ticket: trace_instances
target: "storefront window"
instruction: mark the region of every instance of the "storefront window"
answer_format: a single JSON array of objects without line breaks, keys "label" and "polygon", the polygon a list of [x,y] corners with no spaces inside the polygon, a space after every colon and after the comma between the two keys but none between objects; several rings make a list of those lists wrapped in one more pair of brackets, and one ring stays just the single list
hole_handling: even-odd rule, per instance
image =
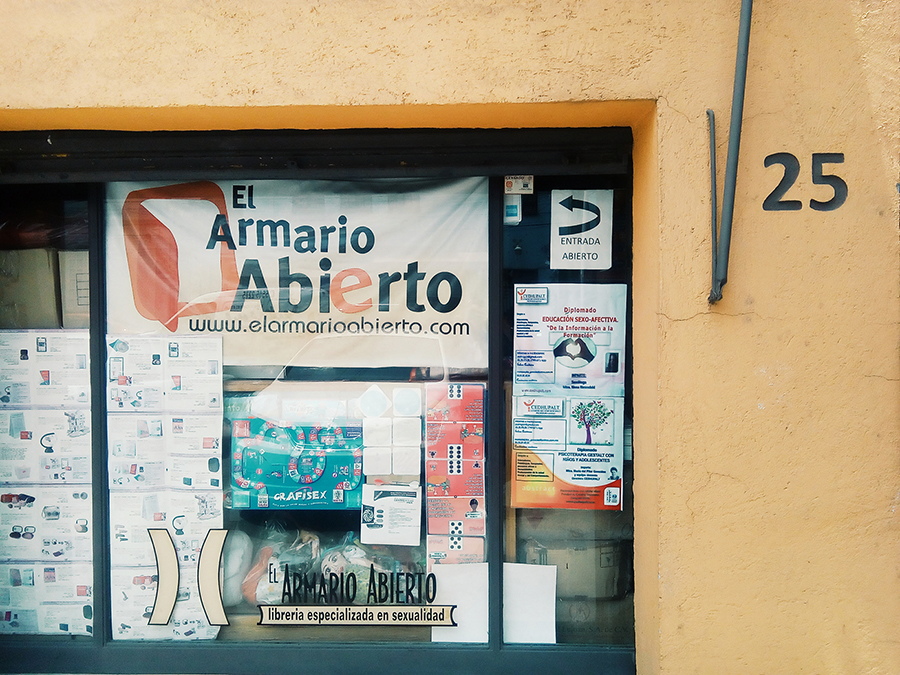
[{"label": "storefront window", "polygon": [[[462,662],[486,672],[544,663],[591,664],[598,653],[613,673],[633,672],[631,312],[631,137],[627,129],[533,134],[490,132],[396,134],[383,151],[360,154],[357,135],[228,135],[228,145],[247,162],[261,141],[273,150],[238,179],[233,160],[203,134],[110,139],[160,151],[146,175],[126,155],[102,154],[115,165],[102,172],[62,151],[55,156],[88,187],[46,185],[41,171],[29,176],[35,186],[4,187],[0,259],[0,523],[8,532],[0,551],[0,632],[42,635],[26,645],[29,660],[72,659],[70,672],[151,671],[162,647],[182,655],[182,672],[223,672],[246,657],[270,672],[285,672],[294,644],[315,655],[314,671],[383,654],[410,666],[431,648],[455,671]],[[294,145],[286,176],[273,170],[282,144]],[[87,647],[79,653],[42,634],[74,636]],[[533,165],[559,170],[536,175],[499,173]],[[210,153],[199,168],[183,158],[205,146]],[[426,137],[444,149],[433,153],[421,144]]]}]

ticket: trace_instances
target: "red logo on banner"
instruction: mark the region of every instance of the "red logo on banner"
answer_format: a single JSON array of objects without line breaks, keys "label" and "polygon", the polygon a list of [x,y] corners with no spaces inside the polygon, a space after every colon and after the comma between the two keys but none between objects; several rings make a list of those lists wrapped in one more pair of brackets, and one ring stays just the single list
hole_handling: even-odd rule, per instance
[{"label": "red logo on banner", "polygon": [[123,224],[126,253],[136,309],[146,318],[158,321],[173,333],[177,328],[179,317],[225,311],[231,307],[238,284],[238,274],[235,251],[223,246],[220,250],[221,291],[208,302],[179,302],[178,247],[172,232],[143,205],[146,200],[157,199],[186,200],[205,200],[215,205],[220,215],[228,217],[225,195],[215,183],[204,181],[134,191],[129,194],[123,205]]}]

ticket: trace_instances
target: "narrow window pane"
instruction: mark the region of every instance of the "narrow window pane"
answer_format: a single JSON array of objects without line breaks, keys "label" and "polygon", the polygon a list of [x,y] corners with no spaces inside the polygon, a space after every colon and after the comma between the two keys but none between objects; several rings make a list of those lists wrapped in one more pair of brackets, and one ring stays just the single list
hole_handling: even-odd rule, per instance
[{"label": "narrow window pane", "polygon": [[504,326],[508,326],[506,370],[508,458],[506,540],[504,575],[504,641],[510,643],[554,643],[634,646],[634,623],[632,571],[633,532],[630,361],[630,289],[631,261],[630,190],[626,177],[535,177],[531,188],[504,197]]},{"label": "narrow window pane", "polygon": [[83,189],[20,186],[0,188],[0,421],[0,633],[88,636],[93,632],[92,504],[91,413],[87,247],[87,199]]}]

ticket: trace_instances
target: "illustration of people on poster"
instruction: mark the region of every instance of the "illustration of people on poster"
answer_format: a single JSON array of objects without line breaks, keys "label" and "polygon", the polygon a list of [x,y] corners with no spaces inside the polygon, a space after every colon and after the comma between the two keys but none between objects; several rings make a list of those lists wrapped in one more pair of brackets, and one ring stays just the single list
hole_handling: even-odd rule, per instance
[{"label": "illustration of people on poster", "polygon": [[513,507],[621,510],[622,506],[622,483],[623,457],[627,286],[623,284],[544,284],[515,286],[514,367],[512,436],[514,446],[512,503]]}]

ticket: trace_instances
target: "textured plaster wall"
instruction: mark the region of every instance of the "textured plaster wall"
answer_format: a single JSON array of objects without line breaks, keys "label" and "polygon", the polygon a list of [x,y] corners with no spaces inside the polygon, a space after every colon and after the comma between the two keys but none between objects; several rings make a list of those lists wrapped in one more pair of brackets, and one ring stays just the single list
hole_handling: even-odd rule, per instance
[{"label": "textured plaster wall", "polygon": [[503,1],[374,3],[365,1],[260,3],[168,0],[152,2],[51,1],[38,3],[4,2],[7,24],[18,28],[5,48],[5,76],[27,87],[11,88],[5,102],[11,107],[221,105],[335,105],[581,100],[654,97],[663,93],[663,81],[675,84],[689,75],[689,63],[666,48],[690,33],[705,33],[713,41],[723,42],[729,32],[727,3],[717,8],[692,3],[665,8],[653,3]]},{"label": "textured plaster wall", "polygon": [[[710,250],[706,107],[717,112],[719,180],[723,180],[739,3],[719,0],[619,2],[601,0],[436,2],[427,0],[314,2],[1,0],[5,36],[0,49],[0,128],[217,128],[363,126],[510,126],[630,124],[636,128],[635,341],[638,668],[640,673],[871,673],[900,673],[900,358],[898,199],[900,5],[862,0],[759,0],[755,2],[729,280],[720,304],[708,306]],[[830,189],[811,183],[811,153],[844,153],[845,163],[827,167],[849,185],[849,199],[838,211],[811,211],[808,199],[828,199]],[[801,174],[786,198],[802,200],[801,211],[765,212],[761,203],[782,177],[780,167],[763,167],[766,155],[790,151],[801,162]]]}]

